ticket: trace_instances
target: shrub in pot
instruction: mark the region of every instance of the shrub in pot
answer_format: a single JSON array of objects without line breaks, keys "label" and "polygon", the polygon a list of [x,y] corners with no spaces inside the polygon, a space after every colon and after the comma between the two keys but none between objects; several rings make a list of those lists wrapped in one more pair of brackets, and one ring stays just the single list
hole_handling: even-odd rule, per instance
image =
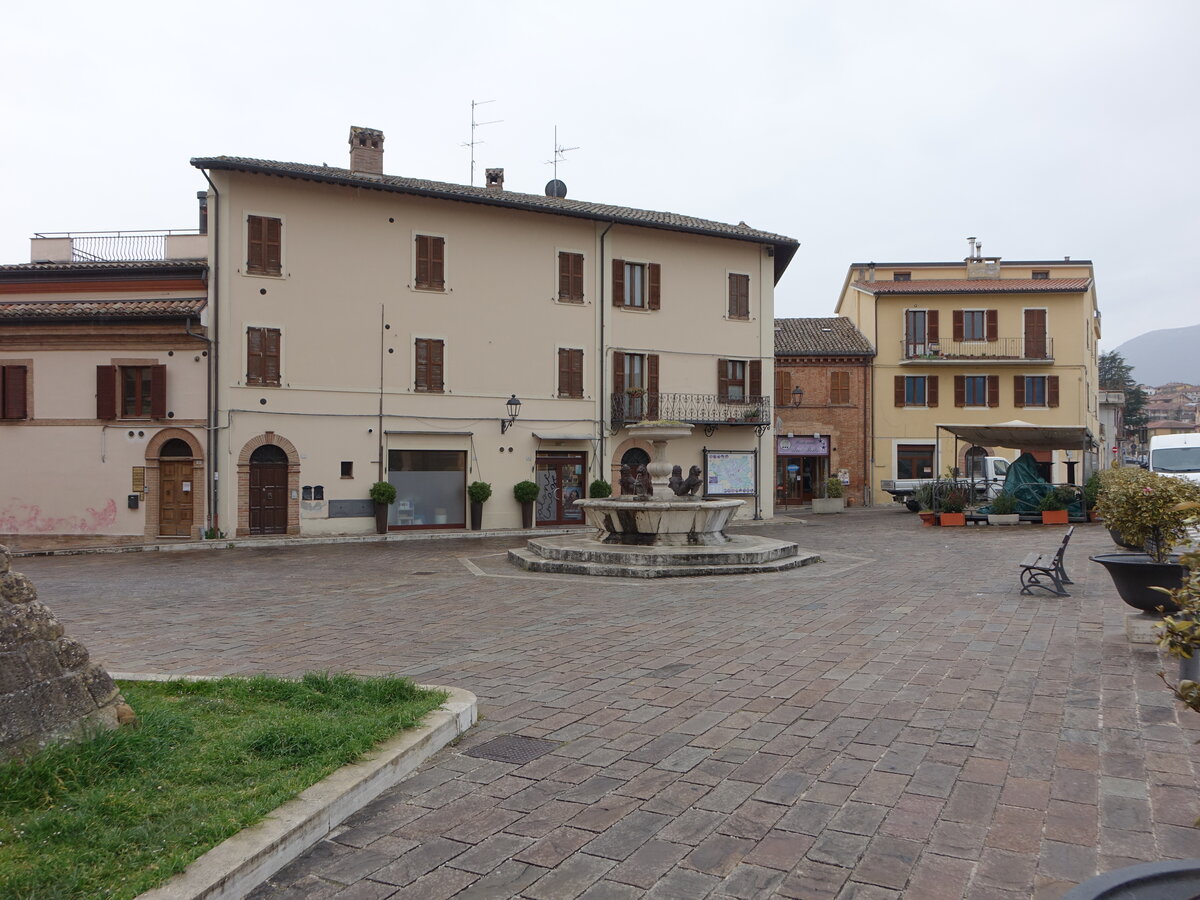
[{"label": "shrub in pot", "polygon": [[1099,493],[1101,481],[1099,472],[1094,472],[1087,480],[1083,488],[1083,494],[1086,510],[1090,519],[1092,518],[1094,509],[1096,505]]},{"label": "shrub in pot", "polygon": [[829,514],[841,512],[844,508],[844,501],[841,481],[836,477],[829,477],[824,482],[824,488],[825,498],[813,498],[812,505],[814,514]]},{"label": "shrub in pot", "polygon": [[395,486],[385,481],[377,481],[369,489],[369,496],[375,506],[376,530],[378,534],[385,534],[387,530],[388,507],[395,502],[397,494]]},{"label": "shrub in pot", "polygon": [[533,504],[539,493],[539,488],[534,482],[526,480],[517,483],[513,489],[514,498],[521,504],[522,516],[522,528],[533,528]]},{"label": "shrub in pot", "polygon": [[1076,500],[1076,493],[1074,489],[1066,486],[1059,486],[1053,488],[1044,496],[1039,504],[1043,524],[1067,524],[1069,520],[1068,507]]},{"label": "shrub in pot", "polygon": [[1017,511],[1017,501],[1015,495],[1005,492],[1001,492],[992,501],[987,514],[989,525],[1019,525],[1020,517]]},{"label": "shrub in pot", "polygon": [[967,493],[960,488],[955,487],[948,491],[941,503],[942,511],[940,517],[940,524],[944,526],[961,526],[966,524],[965,511],[967,504]]},{"label": "shrub in pot", "polygon": [[468,485],[467,491],[471,506],[471,530],[481,530],[483,505],[491,497],[492,491],[490,483],[476,481]]},{"label": "shrub in pot", "polygon": [[596,479],[589,486],[589,497],[595,499],[600,499],[609,497],[612,493],[612,485],[606,481],[601,479]]}]

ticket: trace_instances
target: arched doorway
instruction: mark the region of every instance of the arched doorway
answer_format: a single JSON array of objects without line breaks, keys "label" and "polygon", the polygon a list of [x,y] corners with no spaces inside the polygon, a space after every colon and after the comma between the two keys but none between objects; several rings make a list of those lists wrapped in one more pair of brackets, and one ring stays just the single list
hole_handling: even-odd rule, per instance
[{"label": "arched doorway", "polygon": [[[643,449],[639,447],[630,447],[621,457],[621,466],[638,466],[644,468],[648,465],[651,460],[650,455]],[[620,480],[617,479],[618,492],[623,493],[625,492],[619,488]]]},{"label": "arched doorway", "polygon": [[179,438],[171,438],[164,443],[159,453],[159,535],[166,537],[191,537],[194,521],[195,475],[191,448],[187,442]]},{"label": "arched doorway", "polygon": [[287,534],[288,506],[288,455],[282,448],[273,444],[265,444],[254,450],[249,459],[249,483],[248,506],[250,534]]}]

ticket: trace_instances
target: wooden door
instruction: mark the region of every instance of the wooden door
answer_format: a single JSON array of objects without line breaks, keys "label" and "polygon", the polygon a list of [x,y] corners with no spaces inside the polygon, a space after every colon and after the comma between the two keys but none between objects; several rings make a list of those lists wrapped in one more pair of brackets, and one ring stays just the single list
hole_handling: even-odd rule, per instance
[{"label": "wooden door", "polygon": [[1048,357],[1047,350],[1047,325],[1045,309],[1025,309],[1024,314],[1024,329],[1025,359],[1044,359]]},{"label": "wooden door", "polygon": [[288,501],[287,494],[287,463],[258,461],[251,459],[249,475],[249,530],[251,534],[286,534]]},{"label": "wooden door", "polygon": [[194,480],[194,468],[191,460],[170,460],[162,459],[160,465],[159,532],[160,536],[190,536],[193,524],[193,500],[196,487]]}]

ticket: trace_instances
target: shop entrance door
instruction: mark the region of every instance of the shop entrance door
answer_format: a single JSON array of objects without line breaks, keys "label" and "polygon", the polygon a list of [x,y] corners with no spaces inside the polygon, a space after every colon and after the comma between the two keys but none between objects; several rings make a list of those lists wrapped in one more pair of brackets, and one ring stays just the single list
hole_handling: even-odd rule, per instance
[{"label": "shop entrance door", "polygon": [[826,475],[827,457],[796,457],[778,457],[776,478],[778,502],[784,506],[809,504],[814,497],[820,497]]},{"label": "shop entrance door", "polygon": [[583,511],[574,505],[574,501],[584,497],[584,479],[586,471],[586,454],[540,454],[536,461],[536,482],[539,488],[539,494],[535,506],[535,518],[537,526],[584,524]]}]

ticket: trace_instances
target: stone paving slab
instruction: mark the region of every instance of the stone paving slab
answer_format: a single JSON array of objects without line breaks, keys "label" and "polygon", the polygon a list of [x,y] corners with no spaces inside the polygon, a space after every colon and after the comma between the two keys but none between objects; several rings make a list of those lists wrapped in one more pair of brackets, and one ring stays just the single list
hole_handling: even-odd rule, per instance
[{"label": "stone paving slab", "polygon": [[[786,573],[648,582],[521,573],[503,562],[513,538],[30,559],[21,562],[56,615],[112,670],[215,674],[342,669],[460,685],[479,696],[481,724],[257,890],[255,897],[514,897],[1055,898],[1095,872],[1143,861],[1200,856],[1196,754],[1200,717],[1177,708],[1159,678],[1156,648],[1126,639],[1126,613],[1105,572],[1085,558],[1112,545],[1100,526],[1077,526],[1066,560],[1074,583],[1070,598],[1020,596],[1016,564],[1028,551],[1054,549],[1061,528],[927,528],[900,509],[859,511],[758,528],[757,533],[799,543],[826,561]],[[465,750],[504,733],[558,741],[557,749],[523,766],[466,757]]]}]

